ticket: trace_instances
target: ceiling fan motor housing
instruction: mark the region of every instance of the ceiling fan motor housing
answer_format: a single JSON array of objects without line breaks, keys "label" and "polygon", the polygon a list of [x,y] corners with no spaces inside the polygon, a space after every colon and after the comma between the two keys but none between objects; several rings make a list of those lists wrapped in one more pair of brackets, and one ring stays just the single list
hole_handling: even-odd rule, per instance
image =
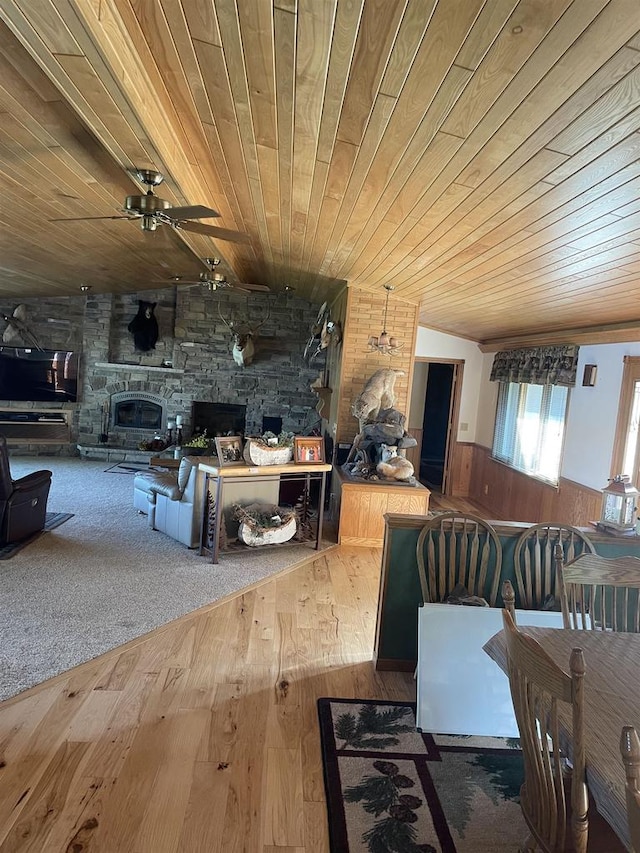
[{"label": "ceiling fan motor housing", "polygon": [[158,197],[151,193],[143,195],[135,195],[127,196],[125,203],[125,210],[142,215],[152,215],[166,211],[171,207],[170,203],[166,200]]}]

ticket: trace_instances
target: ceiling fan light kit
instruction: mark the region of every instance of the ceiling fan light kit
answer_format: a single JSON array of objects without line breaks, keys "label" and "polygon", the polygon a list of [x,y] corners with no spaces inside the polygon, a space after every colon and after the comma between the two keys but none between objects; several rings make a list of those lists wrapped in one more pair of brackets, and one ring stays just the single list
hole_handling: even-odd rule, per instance
[{"label": "ceiling fan light kit", "polygon": [[208,273],[205,272],[200,274],[200,281],[203,287],[208,287],[209,290],[214,291],[220,288],[229,288],[233,286],[227,281],[224,275],[220,273],[216,273],[212,276]]},{"label": "ceiling fan light kit", "polygon": [[371,335],[368,340],[369,351],[374,352],[378,352],[384,355],[393,355],[399,352],[403,348],[404,344],[398,342],[397,337],[390,335],[387,331],[387,318],[389,295],[395,288],[389,284],[382,285],[387,292],[386,297],[383,318],[382,331],[379,336]]}]

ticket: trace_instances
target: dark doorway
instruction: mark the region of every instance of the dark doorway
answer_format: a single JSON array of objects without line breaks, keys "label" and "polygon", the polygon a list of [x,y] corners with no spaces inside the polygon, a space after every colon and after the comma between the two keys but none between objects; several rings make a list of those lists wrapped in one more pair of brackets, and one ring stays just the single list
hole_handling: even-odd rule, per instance
[{"label": "dark doorway", "polygon": [[449,429],[455,364],[430,363],[428,369],[423,424],[423,434],[420,459],[420,480],[431,488],[442,491],[443,486]]}]

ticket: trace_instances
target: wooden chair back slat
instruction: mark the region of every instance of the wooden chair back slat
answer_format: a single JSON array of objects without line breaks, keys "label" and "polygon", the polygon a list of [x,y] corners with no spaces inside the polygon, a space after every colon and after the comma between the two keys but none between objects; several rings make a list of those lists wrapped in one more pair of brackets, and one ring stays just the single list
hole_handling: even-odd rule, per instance
[{"label": "wooden chair back slat", "polygon": [[[472,515],[447,512],[428,520],[420,532],[416,546],[416,551],[423,601],[429,603],[444,601],[457,584],[463,584],[470,595],[484,597],[491,606],[495,606],[500,586],[502,562],[502,549],[497,533],[489,522]],[[493,575],[489,581],[491,570]]]},{"label": "wooden chair back slat", "polygon": [[[448,544],[448,556],[445,561],[447,565],[443,565],[443,570],[441,574],[442,579],[439,589],[442,590],[448,589],[449,591],[455,586],[456,580],[457,554],[456,556],[457,546],[457,541],[455,536],[447,536],[443,526],[441,526],[441,539]],[[441,551],[441,555],[446,554],[445,547]],[[447,575],[445,570],[448,570],[448,578]]]},{"label": "wooden chair back slat", "polygon": [[620,746],[626,779],[625,787],[629,832],[633,853],[640,853],[640,742],[636,730],[631,726],[624,726],[622,730]]},{"label": "wooden chair back slat", "polygon": [[480,540],[477,525],[469,524],[469,531],[467,534],[467,523],[465,522],[464,534],[461,538],[460,563],[460,567],[468,566],[468,573],[466,579],[466,583],[462,581],[468,589],[478,589],[484,588],[479,585],[478,564],[478,557],[480,550]]}]

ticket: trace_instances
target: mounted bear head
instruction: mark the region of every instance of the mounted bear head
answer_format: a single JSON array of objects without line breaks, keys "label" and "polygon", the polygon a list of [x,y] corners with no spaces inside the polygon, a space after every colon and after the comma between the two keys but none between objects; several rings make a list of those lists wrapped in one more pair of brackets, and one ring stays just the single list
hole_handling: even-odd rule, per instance
[{"label": "mounted bear head", "polygon": [[158,324],[154,314],[154,310],[157,303],[138,300],[138,311],[136,315],[127,327],[134,337],[135,350],[145,352],[155,349],[155,345],[158,339],[159,333]]}]

